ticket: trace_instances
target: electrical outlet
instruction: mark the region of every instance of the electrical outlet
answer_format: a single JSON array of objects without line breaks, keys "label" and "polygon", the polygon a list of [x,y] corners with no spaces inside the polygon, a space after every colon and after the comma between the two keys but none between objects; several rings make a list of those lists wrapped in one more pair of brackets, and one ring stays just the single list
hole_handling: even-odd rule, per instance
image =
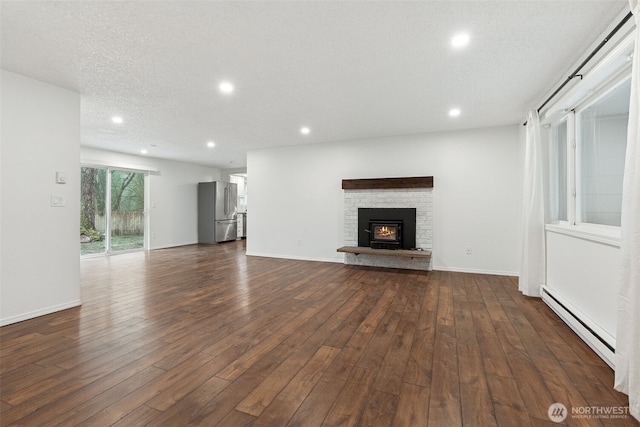
[{"label": "electrical outlet", "polygon": [[302,240],[301,238],[297,238],[296,243],[297,246],[302,246]]},{"label": "electrical outlet", "polygon": [[471,255],[472,253],[472,248],[469,246],[467,246],[466,249],[466,253],[467,255]]}]

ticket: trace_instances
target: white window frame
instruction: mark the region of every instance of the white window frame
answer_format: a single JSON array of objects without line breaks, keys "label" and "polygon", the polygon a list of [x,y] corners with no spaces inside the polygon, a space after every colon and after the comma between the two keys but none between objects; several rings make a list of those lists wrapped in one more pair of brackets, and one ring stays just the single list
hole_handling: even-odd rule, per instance
[{"label": "white window frame", "polygon": [[[151,246],[149,206],[150,206],[150,173],[159,173],[158,169],[147,168],[128,165],[122,167],[112,165],[114,164],[100,161],[90,160],[81,162],[80,168],[86,167],[90,168],[103,169],[106,171],[105,194],[105,218],[106,222],[105,243],[105,252],[101,253],[83,256],[82,258],[98,256],[109,256],[115,254],[122,254],[130,252],[145,251],[149,251]],[[112,177],[111,173],[116,170],[119,171],[139,173],[143,174],[144,178],[144,207],[143,214],[144,220],[143,224],[144,230],[143,248],[137,249],[118,251],[115,252],[111,250],[111,193]]]},{"label": "white window frame", "polygon": [[594,58],[592,67],[584,72],[579,79],[575,77],[573,85],[555,99],[554,103],[547,106],[541,113],[541,125],[555,125],[567,117],[567,140],[568,148],[567,152],[568,164],[567,171],[569,175],[567,181],[568,190],[567,221],[559,221],[546,225],[546,229],[555,232],[619,247],[620,243],[620,227],[580,222],[577,186],[579,149],[576,143],[578,141],[576,115],[584,108],[597,100],[623,82],[631,74],[631,63],[629,59],[634,50],[635,42],[635,32],[639,30],[631,22],[627,27],[618,33],[614,39],[610,41],[611,48],[607,51],[603,50],[598,58]]},{"label": "white window frame", "polygon": [[[560,220],[546,225],[547,230],[619,247],[620,243],[620,227],[593,223],[583,222],[581,216],[581,202],[580,179],[581,173],[580,166],[580,125],[578,115],[587,108],[614,90],[631,77],[630,69],[625,68],[610,79],[596,91],[590,92],[576,103],[576,106],[554,120],[550,124],[557,127],[565,118],[567,122],[567,134],[566,138],[567,144],[567,221]],[[549,190],[555,191],[554,187]]]}]

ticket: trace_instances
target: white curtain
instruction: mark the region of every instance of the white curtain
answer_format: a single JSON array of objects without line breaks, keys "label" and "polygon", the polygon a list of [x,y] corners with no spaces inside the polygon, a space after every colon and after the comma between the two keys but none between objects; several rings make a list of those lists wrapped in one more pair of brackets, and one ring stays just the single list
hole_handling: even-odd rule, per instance
[{"label": "white curtain", "polygon": [[521,262],[519,280],[519,289],[525,296],[540,296],[540,286],[545,283],[545,249],[544,216],[543,173],[543,161],[539,119],[537,111],[533,110],[528,113],[526,128],[526,139],[524,173],[523,202],[523,232]]},{"label": "white curtain", "polygon": [[631,96],[629,113],[628,136],[624,170],[621,230],[621,279],[618,298],[618,307],[615,378],[615,388],[629,395],[630,412],[635,418],[640,419],[640,147],[638,129],[640,125],[640,112],[639,108],[640,86],[640,9],[639,0],[630,0],[631,10],[634,14],[636,27],[632,74]]}]

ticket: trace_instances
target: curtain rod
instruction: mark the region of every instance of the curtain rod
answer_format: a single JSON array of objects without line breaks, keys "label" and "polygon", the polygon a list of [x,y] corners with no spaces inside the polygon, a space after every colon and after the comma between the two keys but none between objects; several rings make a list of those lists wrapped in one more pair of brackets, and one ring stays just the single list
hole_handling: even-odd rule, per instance
[{"label": "curtain rod", "polygon": [[[574,78],[579,77],[582,79],[583,75],[578,73],[600,50],[626,23],[634,14],[630,11],[616,26],[594,49],[588,56],[571,74],[543,103],[537,110],[538,114],[567,84]],[[523,125],[526,126],[527,122],[526,120]]]}]

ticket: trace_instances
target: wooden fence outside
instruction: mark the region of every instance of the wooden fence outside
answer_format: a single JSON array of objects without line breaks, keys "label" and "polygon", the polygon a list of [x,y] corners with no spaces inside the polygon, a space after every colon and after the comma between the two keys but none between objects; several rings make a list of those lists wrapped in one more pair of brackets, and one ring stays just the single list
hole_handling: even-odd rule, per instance
[{"label": "wooden fence outside", "polygon": [[[116,211],[111,214],[112,235],[144,235],[144,211]],[[96,229],[102,233],[106,232],[105,228],[106,220],[105,216],[96,214],[95,221]]]}]

